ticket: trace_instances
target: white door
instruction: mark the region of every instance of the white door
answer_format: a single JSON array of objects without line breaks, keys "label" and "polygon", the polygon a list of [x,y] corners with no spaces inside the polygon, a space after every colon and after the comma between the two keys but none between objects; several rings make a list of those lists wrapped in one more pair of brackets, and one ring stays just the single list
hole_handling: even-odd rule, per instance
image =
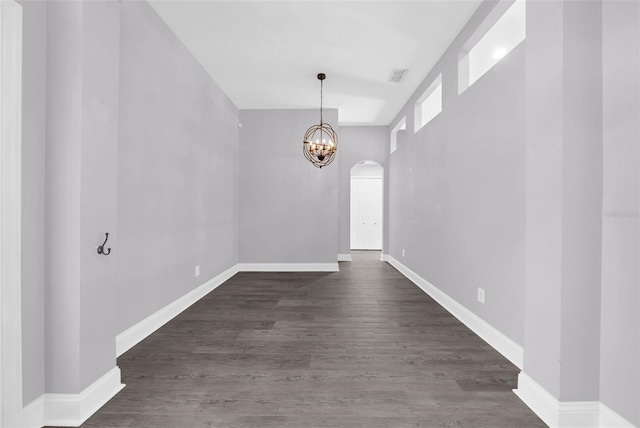
[{"label": "white door", "polygon": [[382,178],[351,177],[351,249],[382,250],[382,203],[383,195]]}]

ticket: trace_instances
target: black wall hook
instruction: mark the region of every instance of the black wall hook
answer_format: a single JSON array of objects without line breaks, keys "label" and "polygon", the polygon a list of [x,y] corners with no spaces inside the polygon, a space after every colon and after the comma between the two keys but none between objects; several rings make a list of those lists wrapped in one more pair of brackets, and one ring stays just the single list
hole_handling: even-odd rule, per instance
[{"label": "black wall hook", "polygon": [[100,246],[97,249],[98,254],[107,255],[109,255],[111,251],[111,248],[108,248],[105,252],[104,248],[107,242],[109,235],[109,233],[105,233],[106,236],[105,239],[104,243]]}]

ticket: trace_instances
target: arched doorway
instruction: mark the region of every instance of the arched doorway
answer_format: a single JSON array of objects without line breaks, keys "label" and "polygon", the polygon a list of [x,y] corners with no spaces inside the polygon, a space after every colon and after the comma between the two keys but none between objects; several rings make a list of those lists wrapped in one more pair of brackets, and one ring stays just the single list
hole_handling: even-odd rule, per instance
[{"label": "arched doorway", "polygon": [[383,224],[383,184],[384,168],[376,162],[368,160],[364,160],[357,163],[351,168],[350,217],[350,250],[382,250]]}]

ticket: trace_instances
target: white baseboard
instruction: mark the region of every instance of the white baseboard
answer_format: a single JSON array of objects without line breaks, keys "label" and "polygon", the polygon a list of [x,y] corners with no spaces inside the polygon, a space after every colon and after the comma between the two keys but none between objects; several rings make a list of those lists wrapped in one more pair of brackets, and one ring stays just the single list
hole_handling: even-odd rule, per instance
[{"label": "white baseboard", "polygon": [[383,254],[385,253],[381,254],[381,256],[380,260],[384,262],[388,262],[390,257],[388,254]]},{"label": "white baseboard", "polygon": [[588,427],[598,428],[599,424],[599,401],[581,401],[579,402],[559,402],[558,415],[559,427],[566,428],[590,428]]},{"label": "white baseboard", "polygon": [[521,372],[518,377],[518,388],[513,391],[527,406],[551,428],[636,428],[632,424],[602,403],[597,401],[561,402],[524,372]]},{"label": "white baseboard", "polygon": [[121,382],[121,375],[119,367],[115,367],[78,394],[45,393],[37,399],[32,402],[23,409],[23,428],[38,428],[46,426],[77,427],[81,425],[99,409],[125,387]]},{"label": "white baseboard", "polygon": [[637,427],[601,402],[600,405],[599,424],[600,428],[637,428]]},{"label": "white baseboard", "polygon": [[[552,428],[638,428],[599,401],[561,402],[526,374],[521,372],[518,378],[518,388],[513,392],[548,425]],[[383,254],[381,260],[389,263],[418,286],[484,340],[509,360],[522,371],[524,352],[523,348],[423,278],[388,254]]]},{"label": "white baseboard", "polygon": [[[578,402],[563,403],[567,414],[561,415],[561,405],[560,401],[525,373],[521,372],[518,377],[518,388],[513,390],[516,395],[539,417],[551,428],[569,427],[582,428],[597,428],[598,420],[598,402],[586,402],[582,405]],[[573,418],[581,421],[581,425],[573,425],[571,419]]]},{"label": "white baseboard", "polygon": [[339,266],[337,262],[333,263],[241,263],[238,265],[241,272],[335,272],[339,271]]},{"label": "white baseboard", "polygon": [[23,412],[22,420],[23,428],[41,428],[44,424],[44,395],[42,395],[24,407]]},{"label": "white baseboard", "polygon": [[429,295],[448,311],[509,360],[517,367],[522,370],[523,364],[523,347],[518,344],[499,331],[465,307],[433,285],[413,271],[389,255],[383,255],[383,259],[389,263]]},{"label": "white baseboard", "polygon": [[236,264],[189,293],[168,305],[116,336],[116,355],[120,356],[200,299],[236,274],[241,271],[268,272],[298,272],[302,271],[313,272],[339,271],[338,262],[333,263],[244,263]]},{"label": "white baseboard", "polygon": [[178,299],[116,336],[116,355],[120,356],[179,314],[237,273],[239,265],[236,264],[230,268],[213,278],[194,290]]},{"label": "white baseboard", "polygon": [[352,257],[351,254],[338,254],[337,257],[337,261],[339,262],[341,261],[350,262],[352,261]]}]

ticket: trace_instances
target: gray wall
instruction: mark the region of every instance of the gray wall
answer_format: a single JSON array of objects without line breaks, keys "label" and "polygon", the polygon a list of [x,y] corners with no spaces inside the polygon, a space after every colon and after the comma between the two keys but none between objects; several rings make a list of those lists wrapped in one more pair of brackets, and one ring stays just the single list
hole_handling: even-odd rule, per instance
[{"label": "gray wall", "polygon": [[603,2],[603,113],[604,187],[602,239],[602,282],[600,396],[601,401],[636,425],[640,427],[640,375],[638,362],[640,358],[639,263],[640,255],[638,238],[640,231],[638,214],[639,204],[639,154],[640,128],[637,121],[640,113],[640,4],[636,2],[610,2]]},{"label": "gray wall", "polygon": [[[240,131],[240,263],[336,263],[338,250],[338,172],[343,140],[340,136],[337,160],[320,170],[305,159],[302,150],[302,138],[306,130],[320,120],[318,110],[241,110],[240,121],[243,125]],[[338,123],[338,110],[325,110],[325,121],[334,126]]]},{"label": "gray wall", "polygon": [[602,179],[602,114],[601,5],[597,2],[534,2],[528,4],[527,17],[527,213],[525,344],[524,371],[561,401],[597,401],[599,394],[599,358]]},{"label": "gray wall", "polygon": [[[81,155],[81,191],[80,210],[81,214],[80,259],[80,311],[79,315],[80,375],[79,384],[82,391],[116,365],[113,339],[116,333],[116,305],[117,257],[111,258],[98,255],[96,249],[104,240],[105,233],[110,232],[110,236],[117,238],[118,192],[119,62],[120,56],[120,3],[116,0],[99,2],[87,2],[83,8],[82,74],[83,82],[81,100],[82,106]],[[115,249],[118,243],[116,238],[106,245]]]},{"label": "gray wall", "polygon": [[[398,148],[390,157],[389,254],[417,273],[516,342],[523,344],[524,280],[524,234],[525,142],[524,123],[525,51],[523,43],[459,96],[457,86],[457,53],[491,9],[491,4],[484,3],[391,124],[390,131],[404,115],[407,119],[407,131],[398,133]],[[414,133],[414,103],[440,72],[443,80],[443,111],[424,127]],[[486,291],[486,300],[484,306],[476,300],[478,286]]]},{"label": "gray wall", "polygon": [[[637,363],[640,358],[638,207],[640,87],[638,81],[640,62],[640,9],[635,2],[528,2],[527,40],[459,96],[455,84],[457,52],[492,6],[486,1],[430,75],[443,71],[443,112],[417,134],[413,133],[413,103],[431,81],[429,75],[389,128],[406,115],[408,131],[398,134],[399,149],[390,157],[390,253],[524,347],[524,371],[562,401],[599,400],[638,426],[639,422],[640,380]],[[474,301],[477,286],[487,289],[487,304],[483,307]]]},{"label": "gray wall", "polygon": [[[525,370],[532,368],[533,377],[561,399],[597,399],[639,426],[640,378],[637,362],[640,358],[638,211],[640,151],[638,147],[640,102],[640,6],[633,2],[604,2],[602,9],[602,131],[597,131],[598,120],[587,124],[591,155],[585,157],[580,135],[558,131],[575,112],[571,104],[550,106],[543,96],[565,90],[574,106],[582,103],[580,82],[565,82],[540,75],[540,92],[531,78],[541,72],[562,73],[549,65],[567,60],[573,73],[594,58],[580,47],[598,45],[598,39],[585,43],[579,32],[567,38],[562,33],[585,17],[582,11],[551,13],[543,7],[531,9],[532,35],[538,31],[538,50],[524,43],[458,97],[456,72],[457,51],[492,7],[486,2],[399,114],[407,117],[407,131],[398,136],[399,148],[388,161],[388,127],[340,127],[340,150],[335,164],[319,171],[303,160],[299,141],[306,128],[317,121],[317,111],[241,111],[242,129],[237,131],[238,111],[145,2],[106,2],[86,8],[74,2],[47,7],[44,2],[24,1],[23,132],[23,368],[25,405],[44,392],[77,392],[114,365],[114,336],[237,262],[334,262],[336,253],[349,253],[348,171],[358,160],[371,159],[385,166],[385,221],[385,250],[520,344],[539,338],[540,355],[532,357],[525,345]],[[537,240],[542,255],[556,264],[537,271],[543,276],[531,281],[535,293],[526,296],[527,311],[537,305],[543,312],[529,314],[531,334],[525,335],[525,226],[528,216],[547,215],[538,230],[557,232],[550,247]],[[530,173],[536,151],[525,150],[526,141],[555,141],[559,135],[572,137],[573,146],[566,146],[575,164],[557,168],[560,154],[546,153],[548,164],[540,163],[538,211],[525,211],[525,197],[536,197],[525,186],[525,164]],[[439,72],[443,72],[444,111],[417,134],[413,134],[413,103]],[[588,334],[563,343],[583,370],[597,364],[595,375],[575,381],[580,372],[567,373],[565,386],[560,379],[561,340],[580,329],[583,320]],[[575,186],[583,177],[590,191],[584,199],[564,199],[560,188],[550,186],[544,177]],[[584,297],[580,270],[593,256],[601,226],[601,262],[588,264],[588,296]],[[545,125],[526,137],[523,126],[536,102]],[[105,231],[111,231],[112,256],[99,258],[94,252]],[[602,172],[598,172],[597,134],[603,135]],[[596,198],[599,175],[604,195],[602,220]],[[322,233],[309,229],[308,217],[324,220]],[[477,286],[485,288],[488,300],[484,306],[475,301]],[[261,145],[262,138],[291,141],[291,145]],[[569,299],[549,298],[548,291],[556,296],[568,282]],[[563,275],[560,262],[577,257]],[[336,110],[328,112],[329,122],[337,124]],[[561,225],[556,214],[571,213]],[[201,277],[193,277],[195,264],[201,266]],[[597,90],[585,96],[597,102]],[[568,238],[572,246],[556,245]],[[538,236],[534,227],[526,239]]]},{"label": "gray wall", "polygon": [[[120,79],[120,118],[118,180],[118,234],[117,241],[118,267],[118,333],[125,330],[238,262],[238,110],[166,25],[146,2],[123,2],[122,7]],[[194,271],[196,265],[200,266],[200,276],[195,278]]]},{"label": "gray wall", "polygon": [[22,104],[23,110],[22,151],[22,310],[23,396],[23,403],[28,404],[44,392],[44,244],[44,195],[46,111],[45,105],[46,77],[46,56],[47,6],[45,2],[33,1],[19,1],[23,8],[23,73]]},{"label": "gray wall", "polygon": [[45,330],[45,386],[47,392],[76,393],[80,391],[79,379],[80,353],[78,336],[80,309],[80,248],[81,214],[80,210],[81,172],[82,72],[82,3],[59,2],[48,6],[47,69],[47,139],[46,162],[46,227],[45,243],[46,247]]},{"label": "gray wall", "polygon": [[[45,392],[78,393],[115,366],[115,335],[238,262],[238,130],[238,111],[146,2],[108,2],[24,2],[23,120],[23,376],[25,405]],[[105,258],[95,253],[108,231],[113,254]],[[200,264],[201,276],[194,278],[194,265]]]},{"label": "gray wall", "polygon": [[104,232],[116,229],[117,150],[118,104],[119,3],[115,0],[99,2],[53,2],[48,4],[47,73],[46,225],[45,294],[45,387],[47,392],[78,393],[115,366],[114,338],[115,334],[115,266],[112,260],[98,255],[95,250],[104,236]]},{"label": "gray wall", "polygon": [[[559,397],[560,355],[561,331],[559,327],[561,306],[559,292],[561,288],[562,186],[557,184],[562,180],[562,102],[546,104],[551,97],[562,96],[562,72],[550,65],[563,63],[562,13],[550,12],[543,8],[557,6],[549,2],[536,7],[527,4],[527,45],[528,67],[527,92],[530,151],[527,155],[527,208],[529,221],[527,225],[527,256],[530,266],[525,280],[532,288],[527,294],[526,313],[531,321],[524,326],[528,331],[525,338],[525,365],[529,373],[552,394]],[[542,20],[548,18],[546,25]]]},{"label": "gray wall", "polygon": [[[340,145],[338,158],[339,164],[339,245],[338,254],[350,254],[350,184],[351,168],[358,162],[364,160],[372,160],[382,165],[385,170],[383,177],[383,192],[385,201],[387,200],[389,179],[387,174],[389,151],[389,131],[387,127],[373,126],[369,127],[363,126],[341,126],[339,130]],[[383,215],[383,253],[387,253],[388,245],[388,211],[387,213],[388,203],[384,202]]]},{"label": "gray wall", "polygon": [[[563,28],[564,40],[563,65],[561,69],[564,76],[563,96],[562,173],[562,286],[559,296],[562,302],[561,319],[561,360],[560,399],[564,401],[586,401],[597,400],[599,396],[600,337],[599,333],[601,300],[602,208],[603,175],[602,126],[602,4],[591,1],[565,3]],[[553,98],[544,103],[546,108],[554,102]],[[540,17],[542,23],[547,19]]]}]

